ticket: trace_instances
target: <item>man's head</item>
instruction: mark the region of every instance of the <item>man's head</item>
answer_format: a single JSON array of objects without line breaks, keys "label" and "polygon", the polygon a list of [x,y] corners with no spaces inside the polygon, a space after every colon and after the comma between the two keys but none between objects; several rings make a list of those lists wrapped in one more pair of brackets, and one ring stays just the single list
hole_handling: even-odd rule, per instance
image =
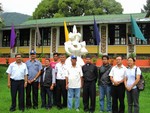
[{"label": "man's head", "polygon": [[108,55],[103,55],[102,57],[102,61],[103,65],[107,65],[109,63],[109,59]]},{"label": "man's head", "polygon": [[122,60],[123,60],[122,56],[117,56],[116,59],[116,64],[118,65],[122,65]]},{"label": "man's head", "polygon": [[64,63],[66,59],[66,55],[65,54],[60,54],[59,57],[60,55],[60,60],[63,64]]},{"label": "man's head", "polygon": [[45,60],[45,65],[46,67],[49,66],[50,62],[50,60],[51,59],[47,58]]},{"label": "man's head", "polygon": [[31,59],[35,59],[36,57],[36,52],[32,49],[30,53]]},{"label": "man's head", "polygon": [[22,59],[21,61],[21,54],[17,54],[15,55],[16,61],[17,63],[21,63]]},{"label": "man's head", "polygon": [[88,64],[91,63],[91,56],[87,55],[86,58],[85,62]]},{"label": "man's head", "polygon": [[58,53],[54,53],[53,56],[54,61],[58,61],[59,57],[59,54]]},{"label": "man's head", "polygon": [[73,55],[72,54],[71,59],[72,65],[76,65],[77,59],[77,57]]}]

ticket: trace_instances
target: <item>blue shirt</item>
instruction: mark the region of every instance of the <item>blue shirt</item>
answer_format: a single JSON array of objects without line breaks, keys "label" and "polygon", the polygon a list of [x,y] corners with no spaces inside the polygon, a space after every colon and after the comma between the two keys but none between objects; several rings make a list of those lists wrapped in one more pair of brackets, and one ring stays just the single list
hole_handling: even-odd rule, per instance
[{"label": "blue shirt", "polygon": [[[38,72],[42,69],[42,65],[40,61],[36,60],[33,62],[30,60],[29,59],[26,63],[28,71],[28,80],[30,80],[34,79],[34,78]],[[38,81],[37,79],[36,81]]]},{"label": "blue shirt", "polygon": [[[141,75],[141,71],[139,67],[134,66],[133,68],[127,68],[125,76],[127,77],[127,85],[128,87],[133,86],[131,85],[135,82],[136,78],[137,75]],[[137,71],[135,75],[135,70],[137,67]],[[135,89],[137,87],[135,86],[131,89]]]}]

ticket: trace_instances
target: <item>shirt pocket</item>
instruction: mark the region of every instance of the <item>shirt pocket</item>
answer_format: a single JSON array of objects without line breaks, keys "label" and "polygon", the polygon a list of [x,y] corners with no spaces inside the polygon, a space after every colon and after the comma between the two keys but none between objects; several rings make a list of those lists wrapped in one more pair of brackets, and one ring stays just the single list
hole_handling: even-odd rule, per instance
[{"label": "shirt pocket", "polygon": [[34,69],[37,71],[39,71],[39,66],[36,62],[36,64],[34,64]]}]

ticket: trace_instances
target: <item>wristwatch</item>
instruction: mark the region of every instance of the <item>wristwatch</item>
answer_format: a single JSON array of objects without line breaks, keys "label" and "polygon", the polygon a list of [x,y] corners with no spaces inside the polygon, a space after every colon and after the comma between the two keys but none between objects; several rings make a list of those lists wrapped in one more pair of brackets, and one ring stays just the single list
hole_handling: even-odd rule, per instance
[{"label": "wristwatch", "polygon": [[37,78],[32,79],[35,81],[36,79]]}]

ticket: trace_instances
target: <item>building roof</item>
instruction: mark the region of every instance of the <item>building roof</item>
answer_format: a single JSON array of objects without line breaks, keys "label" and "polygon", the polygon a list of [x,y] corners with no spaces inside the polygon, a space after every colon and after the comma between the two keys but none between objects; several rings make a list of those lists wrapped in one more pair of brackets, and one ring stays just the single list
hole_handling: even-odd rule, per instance
[{"label": "building roof", "polygon": [[93,22],[94,16],[97,23],[126,23],[130,22],[130,15],[132,15],[132,17],[136,19],[136,21],[140,22],[144,22],[146,21],[150,22],[150,18],[146,19],[145,18],[146,13],[136,13],[132,14],[119,14],[103,15],[87,16],[81,16],[71,17],[55,18],[39,19],[33,20],[29,20],[23,23],[18,26],[15,27],[18,28],[31,28],[36,27],[37,23],[39,27],[56,26],[63,26],[63,22],[66,21],[67,25],[80,25],[93,24]]}]

